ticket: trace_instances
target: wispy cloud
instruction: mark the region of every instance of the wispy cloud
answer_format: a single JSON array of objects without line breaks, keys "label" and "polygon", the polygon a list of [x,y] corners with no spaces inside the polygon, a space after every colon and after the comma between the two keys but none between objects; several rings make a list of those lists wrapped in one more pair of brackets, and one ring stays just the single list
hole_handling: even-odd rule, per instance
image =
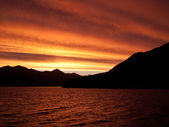
[{"label": "wispy cloud", "polygon": [[[165,0],[156,1],[158,0],[129,0],[121,1],[113,0],[109,1],[97,0],[83,0],[85,1],[71,0],[64,1],[60,0],[29,0],[25,1],[21,0],[0,0],[0,51],[0,58],[5,59],[25,61],[33,61],[36,63],[43,61],[50,62],[66,61],[84,64],[88,62],[95,63],[110,64],[110,67],[120,62],[136,51],[144,51],[160,45],[169,41],[169,18],[168,14],[169,10],[168,6],[169,2]],[[74,51],[74,55],[69,55],[73,53]],[[60,53],[64,51],[64,54]]]},{"label": "wispy cloud", "polygon": [[26,53],[10,52],[1,52],[0,50],[0,59],[6,59],[10,60],[8,59],[23,61],[28,61],[39,62],[37,61],[44,62],[57,62],[61,61],[76,62],[92,62],[97,63],[112,64],[116,64],[123,61],[121,60],[123,59],[105,59],[101,58],[103,59],[89,58],[78,57],[64,56],[48,55],[42,54],[38,54]]}]

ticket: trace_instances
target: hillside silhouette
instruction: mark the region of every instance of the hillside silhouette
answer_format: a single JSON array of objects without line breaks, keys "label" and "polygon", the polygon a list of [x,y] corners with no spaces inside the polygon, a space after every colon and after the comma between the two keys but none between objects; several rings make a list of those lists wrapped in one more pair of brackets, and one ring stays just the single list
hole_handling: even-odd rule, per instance
[{"label": "hillside silhouette", "polygon": [[29,69],[25,67],[19,66],[12,67],[10,66],[5,66],[0,68],[0,86],[58,86],[64,83],[65,81],[72,80],[72,79],[80,77],[80,75],[73,73],[65,73],[57,69],[52,71],[43,71],[43,72],[32,69]]},{"label": "hillside silhouette", "polygon": [[68,87],[89,88],[169,88],[169,80],[168,76],[169,72],[169,59],[168,61],[169,55],[169,43],[168,43],[161,46],[146,52],[139,52],[134,54],[128,58],[128,59],[117,65],[112,69],[107,72],[93,75],[86,76],[69,81],[63,84],[63,87]]}]

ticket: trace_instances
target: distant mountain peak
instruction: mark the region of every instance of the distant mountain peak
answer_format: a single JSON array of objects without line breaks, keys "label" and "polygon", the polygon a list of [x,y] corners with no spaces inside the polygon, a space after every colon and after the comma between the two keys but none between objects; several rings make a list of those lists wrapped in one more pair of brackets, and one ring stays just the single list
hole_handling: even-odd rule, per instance
[{"label": "distant mountain peak", "polygon": [[25,70],[29,69],[20,65],[17,65],[12,68],[19,69],[21,69]]},{"label": "distant mountain peak", "polygon": [[5,68],[10,68],[12,66],[7,65],[0,68],[0,69]]},{"label": "distant mountain peak", "polygon": [[63,72],[58,69],[54,69],[54,70],[50,72],[61,73],[65,73]]},{"label": "distant mountain peak", "polygon": [[18,68],[23,69],[27,69],[27,68],[19,65],[13,66],[7,65],[0,68],[0,69],[5,68],[5,69]]},{"label": "distant mountain peak", "polygon": [[0,86],[3,85],[9,86],[14,85],[24,86],[25,85],[30,86],[34,86],[39,85],[43,86],[54,85],[52,86],[60,85],[69,80],[74,79],[80,77],[80,75],[76,74],[68,74],[63,72],[58,69],[56,69],[52,71],[45,71],[43,72],[32,69],[29,69],[25,67],[18,65],[16,66],[12,66],[14,67],[9,66],[5,66],[0,68]]}]

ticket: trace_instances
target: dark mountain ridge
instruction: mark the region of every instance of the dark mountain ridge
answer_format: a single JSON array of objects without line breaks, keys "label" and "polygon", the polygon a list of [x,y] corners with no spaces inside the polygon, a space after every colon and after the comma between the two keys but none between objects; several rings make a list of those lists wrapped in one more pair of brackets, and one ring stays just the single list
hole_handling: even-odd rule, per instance
[{"label": "dark mountain ridge", "polygon": [[32,69],[29,69],[25,67],[19,66],[15,66],[13,67],[9,66],[5,66],[0,68],[0,86],[56,86],[60,85],[69,80],[80,77],[80,75],[73,73],[65,73],[57,69],[56,69],[52,71],[43,71],[43,72]]},{"label": "dark mountain ridge", "polygon": [[146,52],[139,52],[134,54],[128,58],[128,59],[117,65],[112,69],[107,72],[94,75],[86,76],[76,79],[67,82],[63,84],[63,87],[77,87],[84,88],[82,87],[93,88],[169,88],[169,80],[168,76],[169,70],[169,59],[168,61],[169,55],[169,43],[167,43],[160,47],[151,50]]}]

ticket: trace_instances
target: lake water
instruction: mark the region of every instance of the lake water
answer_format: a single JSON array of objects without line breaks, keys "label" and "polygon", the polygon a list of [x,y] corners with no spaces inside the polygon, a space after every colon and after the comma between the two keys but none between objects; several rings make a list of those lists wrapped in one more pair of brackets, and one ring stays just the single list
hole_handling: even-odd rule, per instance
[{"label": "lake water", "polygon": [[103,89],[88,89],[68,88],[46,87],[0,87],[0,127],[72,127],[76,126],[93,127],[157,127],[169,127],[169,90],[143,90]]}]

